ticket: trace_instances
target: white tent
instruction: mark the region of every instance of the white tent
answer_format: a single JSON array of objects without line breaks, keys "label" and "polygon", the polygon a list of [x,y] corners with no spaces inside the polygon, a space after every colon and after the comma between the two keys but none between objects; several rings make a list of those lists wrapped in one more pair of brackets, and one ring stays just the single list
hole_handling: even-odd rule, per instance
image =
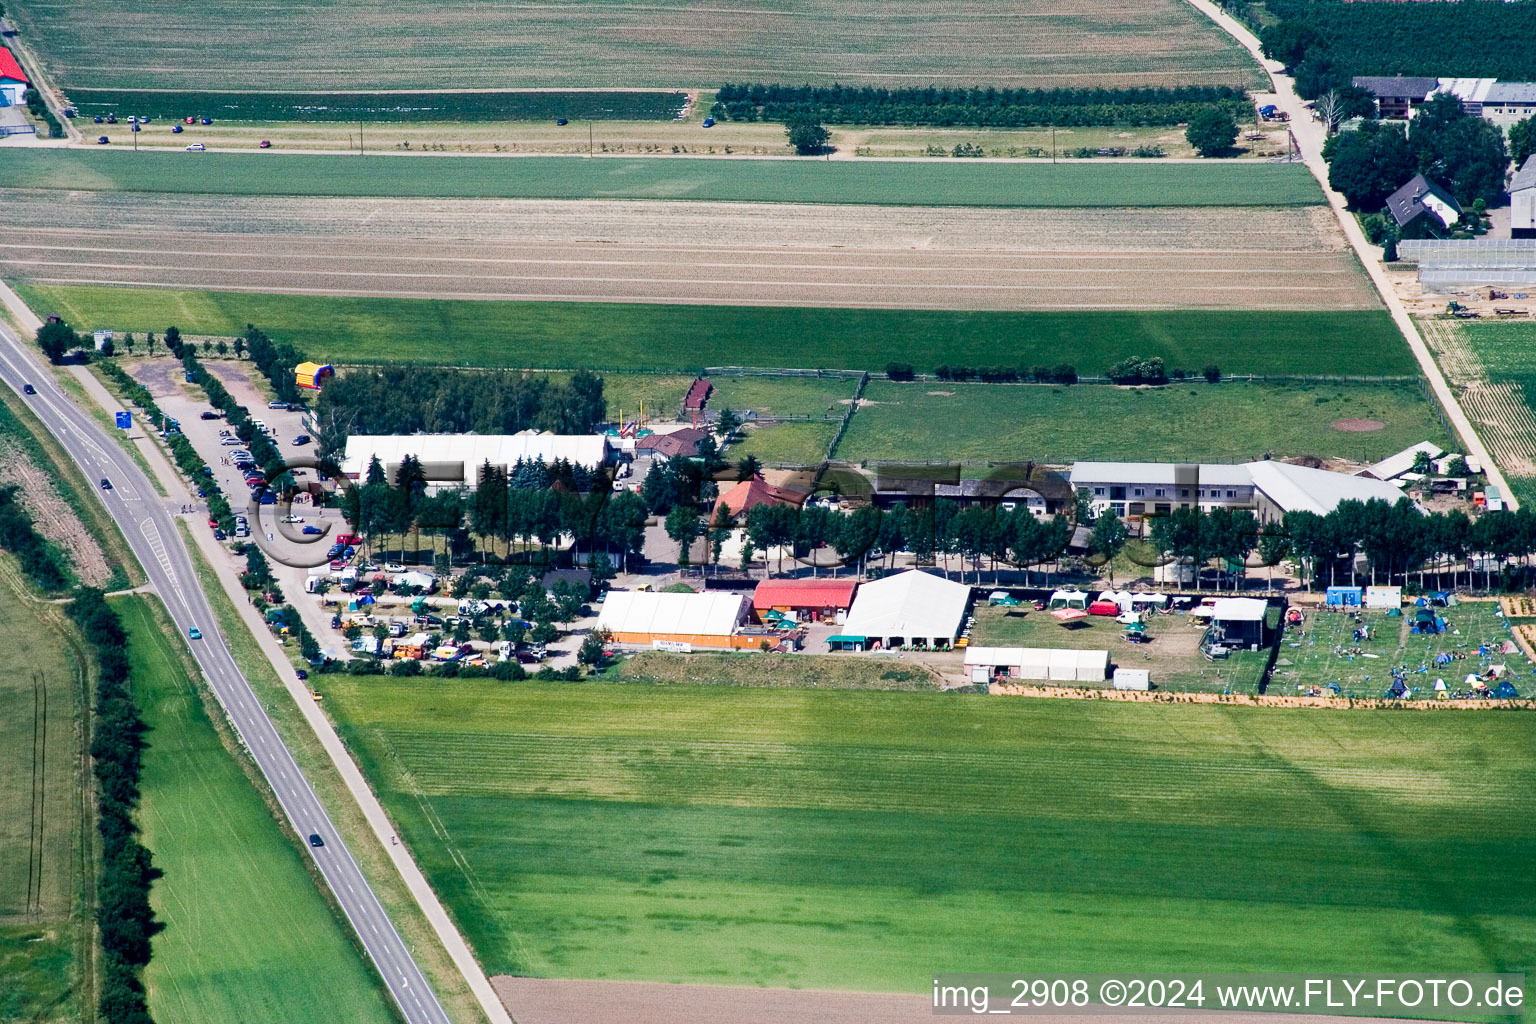
[{"label": "white tent", "polygon": [[909,570],[898,574],[862,584],[840,632],[846,636],[862,636],[887,646],[948,646],[959,635],[970,600],[971,587],[923,571]]},{"label": "white tent", "polygon": [[998,668],[1006,668],[1011,678],[1065,682],[1103,682],[1108,672],[1108,650],[976,647],[966,649],[965,664],[975,680],[977,671],[987,673]]},{"label": "white tent", "polygon": [[1161,606],[1166,604],[1168,600],[1167,595],[1159,593],[1137,593],[1139,594],[1129,595],[1132,604],[1148,604],[1156,606]]},{"label": "white tent", "polygon": [[1043,680],[1049,678],[1051,651],[1047,649],[1033,648],[1020,649],[1019,674],[1020,678],[1038,680]]},{"label": "white tent", "polygon": [[1070,608],[1086,609],[1088,595],[1084,592],[1074,589],[1053,591],[1049,604],[1050,609]]},{"label": "white tent", "polygon": [[1250,622],[1263,620],[1268,606],[1265,600],[1254,598],[1222,598],[1215,601],[1213,607],[1213,620],[1220,622]]},{"label": "white tent", "polygon": [[608,630],[623,642],[649,642],[652,635],[712,637],[729,637],[746,619],[751,599],[745,594],[717,592],[699,594],[611,591],[603,602],[596,628]]}]

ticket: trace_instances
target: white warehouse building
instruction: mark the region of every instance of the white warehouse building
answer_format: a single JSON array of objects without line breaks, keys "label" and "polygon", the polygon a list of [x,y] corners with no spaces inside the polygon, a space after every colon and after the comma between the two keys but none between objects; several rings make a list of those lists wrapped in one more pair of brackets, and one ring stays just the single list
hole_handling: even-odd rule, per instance
[{"label": "white warehouse building", "polygon": [[341,467],[348,479],[363,480],[373,459],[378,458],[388,480],[393,481],[395,472],[406,456],[414,456],[421,464],[431,489],[477,485],[485,463],[511,471],[519,461],[553,463],[561,460],[593,470],[605,464],[609,455],[608,437],[601,435],[561,435],[528,431],[511,435],[443,434],[387,435],[353,435],[348,438]]}]

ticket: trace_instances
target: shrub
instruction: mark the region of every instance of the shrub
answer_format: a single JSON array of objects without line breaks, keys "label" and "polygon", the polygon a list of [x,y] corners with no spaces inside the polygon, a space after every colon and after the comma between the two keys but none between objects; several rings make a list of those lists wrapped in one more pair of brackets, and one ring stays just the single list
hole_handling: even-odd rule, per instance
[{"label": "shrub", "polygon": [[915,372],[912,364],[899,362],[891,362],[886,365],[885,371],[888,379],[892,381],[911,381],[915,379]]}]

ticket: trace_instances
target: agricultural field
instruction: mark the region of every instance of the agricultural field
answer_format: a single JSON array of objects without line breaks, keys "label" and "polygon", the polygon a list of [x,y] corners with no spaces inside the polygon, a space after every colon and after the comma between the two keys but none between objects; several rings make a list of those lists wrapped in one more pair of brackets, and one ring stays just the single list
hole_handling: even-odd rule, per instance
[{"label": "agricultural field", "polygon": [[768,687],[796,689],[840,689],[926,691],[939,689],[940,677],[919,663],[832,655],[803,655],[779,658],[763,658],[756,654],[697,654],[681,657],[671,654],[644,652],[627,657],[606,675],[614,681],[660,685]]},{"label": "agricultural field", "polygon": [[1421,318],[1418,326],[1450,382],[1461,389],[1460,403],[1504,473],[1517,499],[1523,504],[1536,501],[1536,346],[1536,324],[1513,322],[1462,322],[1446,319]]},{"label": "agricultural field", "polygon": [[[846,460],[952,459],[958,461],[1039,461],[1058,464],[1078,460],[1245,461],[1269,452],[1278,457],[1306,455],[1372,462],[1426,439],[1446,447],[1452,443],[1416,384],[1313,383],[1269,384],[1239,382],[1174,384],[1158,388],[1123,388],[1105,385],[1002,385],[871,381],[835,455]],[[1334,425],[1347,420],[1370,420],[1382,426],[1367,433]]]},{"label": "agricultural field", "polygon": [[92,0],[67,7],[24,0],[7,7],[66,87],[260,90],[279,83],[292,90],[417,90],[425,79],[445,89],[698,88],[771,76],[790,82],[1007,85],[1258,84],[1258,69],[1244,51],[1197,12],[1172,0],[1135,0],[1107,7],[1070,0],[1029,3],[1011,0],[980,7],[957,0],[938,0],[915,7],[895,0],[826,4],[799,0],[767,7],[744,0],[723,0],[704,11],[665,10],[624,0],[588,0],[566,5],[486,5],[466,0],[438,3],[417,0],[384,8],[358,2],[285,9],[281,33],[261,10],[230,0],[200,0],[165,8],[147,21],[128,0]]},{"label": "agricultural field", "polygon": [[149,730],[143,768],[140,818],[144,840],[164,874],[150,892],[154,910],[166,927],[154,940],[154,956],[144,975],[152,1013],[159,1024],[213,1024],[244,1019],[385,1023],[394,1019],[378,981],[308,874],[295,839],[284,834],[238,760],[233,738],[221,736],[191,678],[184,649],[142,596],[114,601],[129,633],[135,698]]},{"label": "agricultural field", "polygon": [[0,634],[0,656],[11,669],[0,675],[0,979],[0,1021],[68,1021],[82,1018],[81,988],[91,991],[91,982],[81,976],[92,964],[92,929],[82,921],[94,888],[94,802],[90,791],[85,716],[87,662],[79,639],[57,605],[34,603],[11,555],[0,555],[0,594],[5,606]]},{"label": "agricultural field", "polygon": [[[1326,948],[1339,970],[1508,969],[1536,956],[1536,902],[1519,871],[1468,872],[1465,865],[1526,863],[1536,839],[1526,800],[1536,780],[1531,718],[1515,714],[1402,715],[1179,705],[1125,705],[936,694],[678,685],[460,683],[428,691],[413,682],[325,676],[325,705],[489,973],[898,992],[925,992],[933,970],[1161,970],[1303,970]],[[1456,784],[1473,764],[1498,767],[1476,772],[1478,800]],[[1380,865],[1386,858],[1393,870],[1319,870],[1319,865]]]},{"label": "agricultural field", "polygon": [[[171,136],[170,126],[190,116],[211,118],[215,127],[231,120],[241,123],[266,121],[278,127],[297,122],[343,122],[355,127],[359,122],[403,124],[422,122],[454,123],[552,121],[558,118],[631,121],[676,120],[691,98],[685,93],[665,90],[605,92],[587,90],[522,92],[422,92],[340,93],[209,92],[159,89],[101,89],[70,87],[69,98],[84,119],[108,115],[149,117],[156,120],[139,133],[141,146],[151,139]],[[197,124],[179,140],[206,139],[208,126]]]},{"label": "agricultural field", "polygon": [[1226,373],[1413,375],[1416,365],[1385,311],[1302,312],[1161,310],[1142,311],[992,312],[597,303],[447,301],[24,284],[16,289],[38,314],[58,313],[79,331],[103,326],[141,334],[174,324],[185,334],[233,337],[251,323],[314,358],[338,363],[423,361],[450,365],[686,372],[713,365],[882,370],[890,360],[907,361],[925,373],[940,363],[980,366],[1074,363],[1083,374],[1096,373],[1129,356],[1163,357],[1168,365],[1195,370],[1214,362]]},{"label": "agricultural field", "polygon": [[103,284],[408,298],[617,301],[940,309],[1127,309],[1196,308],[1338,310],[1379,309],[1379,300],[1325,207],[1073,210],[877,207],[639,201],[283,199],[247,196],[188,212],[182,200],[155,194],[93,193],[75,197],[63,215],[51,190],[12,190],[0,200],[0,227],[13,229],[0,247],[0,275],[56,283]]},{"label": "agricultural field", "polygon": [[924,205],[1049,208],[1178,207],[1218,206],[1259,207],[1320,205],[1320,188],[1303,165],[1250,162],[1131,162],[1021,163],[956,160],[904,162],[790,159],[746,161],[624,157],[596,160],[574,157],[508,161],[499,157],[403,155],[376,159],[355,156],[266,153],[232,154],[36,148],[6,150],[0,162],[0,187],[186,194],[453,198],[650,199],[874,205]]}]

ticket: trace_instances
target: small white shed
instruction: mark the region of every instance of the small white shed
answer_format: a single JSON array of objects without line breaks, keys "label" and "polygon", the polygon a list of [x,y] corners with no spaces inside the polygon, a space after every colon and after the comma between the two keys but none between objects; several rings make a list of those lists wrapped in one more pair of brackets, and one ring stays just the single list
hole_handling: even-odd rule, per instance
[{"label": "small white shed", "polygon": [[1151,688],[1150,671],[1145,669],[1137,669],[1117,668],[1113,675],[1113,689],[1121,690],[1149,691]]}]

